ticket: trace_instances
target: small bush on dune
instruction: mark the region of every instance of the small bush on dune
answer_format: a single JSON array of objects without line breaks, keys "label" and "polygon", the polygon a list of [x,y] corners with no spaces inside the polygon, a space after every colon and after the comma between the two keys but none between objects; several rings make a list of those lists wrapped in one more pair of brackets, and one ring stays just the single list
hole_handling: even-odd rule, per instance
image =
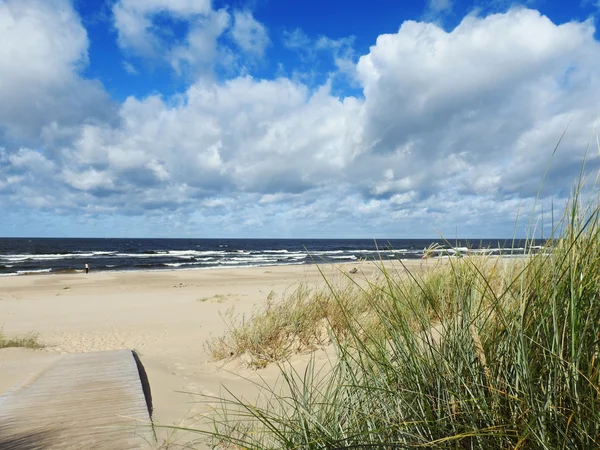
[{"label": "small bush on dune", "polygon": [[302,284],[290,295],[280,302],[275,302],[273,294],[269,295],[266,306],[257,312],[248,320],[236,317],[233,310],[228,311],[226,318],[228,325],[228,331],[226,335],[214,339],[207,344],[214,359],[220,359],[245,357],[249,366],[255,368],[261,368],[272,362],[284,360],[293,354],[309,351],[330,343],[329,329],[340,336],[348,330],[347,317],[349,310],[352,316],[356,316],[370,309],[368,303],[370,299],[358,286],[347,283],[342,294],[345,300],[343,308],[332,291],[311,289],[306,284]]},{"label": "small bush on dune", "polygon": [[16,337],[10,339],[6,337],[2,331],[0,331],[0,348],[16,347],[20,347],[31,348],[35,349],[43,347],[41,343],[39,342],[37,334],[30,333],[24,336]]}]

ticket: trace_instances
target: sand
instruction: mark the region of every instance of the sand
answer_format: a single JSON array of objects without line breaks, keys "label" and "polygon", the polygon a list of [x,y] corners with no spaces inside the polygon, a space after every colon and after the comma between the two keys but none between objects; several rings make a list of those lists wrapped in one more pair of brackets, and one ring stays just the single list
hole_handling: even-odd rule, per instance
[{"label": "sand", "polygon": [[[0,278],[0,328],[9,337],[35,331],[46,348],[39,350],[17,349],[0,349],[0,395],[24,380],[32,371],[51,363],[55,354],[120,349],[136,349],[149,376],[154,406],[154,422],[160,425],[191,425],[196,414],[206,411],[207,405],[196,394],[220,395],[224,386],[241,396],[251,398],[255,394],[251,380],[262,378],[275,381],[279,372],[275,366],[255,372],[233,361],[226,364],[211,360],[205,344],[211,337],[222,335],[227,328],[222,316],[233,307],[237,315],[248,314],[263,304],[271,291],[278,298],[292,291],[301,281],[313,286],[323,285],[323,278],[316,265],[304,265],[184,271],[126,272],[19,276]],[[333,266],[320,266],[328,278],[335,279],[355,267],[360,271],[352,277],[373,277],[379,270],[368,262]],[[190,435],[183,433],[172,435],[170,430],[158,428],[157,433],[160,442],[178,440],[181,444],[190,439]],[[301,355],[297,359],[301,365],[309,356]]]}]

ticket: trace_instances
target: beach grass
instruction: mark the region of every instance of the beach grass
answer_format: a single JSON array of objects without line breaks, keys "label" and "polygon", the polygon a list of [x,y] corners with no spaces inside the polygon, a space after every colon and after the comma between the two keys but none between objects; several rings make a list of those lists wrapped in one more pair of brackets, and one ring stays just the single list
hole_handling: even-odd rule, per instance
[{"label": "beach grass", "polygon": [[0,348],[19,347],[29,348],[36,349],[44,347],[40,342],[37,334],[33,333],[29,333],[25,335],[9,338],[0,330]]},{"label": "beach grass", "polygon": [[294,354],[308,352],[331,343],[330,333],[342,333],[349,328],[344,319],[347,313],[344,309],[350,310],[355,315],[367,310],[368,297],[353,284],[347,282],[343,294],[346,302],[343,308],[337,301],[332,291],[312,288],[303,283],[282,300],[277,301],[273,293],[268,296],[265,306],[256,312],[248,319],[236,316],[234,310],[228,311],[225,317],[229,331],[223,336],[215,338],[207,344],[214,359],[240,358],[251,368],[262,368],[271,363],[284,360]]},{"label": "beach grass", "polygon": [[[261,367],[277,361],[283,382],[277,388],[261,382],[259,400],[250,403],[231,392],[216,399],[221,405],[210,418],[212,430],[195,430],[210,437],[217,448],[284,449],[575,449],[600,448],[600,197],[593,197],[580,178],[569,205],[543,249],[530,245],[528,254],[520,258],[474,257],[451,258],[426,270],[409,271],[400,263],[379,265],[380,278],[360,284],[349,278],[346,284],[329,283],[326,290],[312,291],[303,286],[282,302],[271,302],[249,319],[229,317],[229,332],[209,344],[215,358],[246,357],[251,367]],[[302,372],[284,361],[293,354],[330,344],[336,349],[336,357],[325,371],[314,359]]]}]

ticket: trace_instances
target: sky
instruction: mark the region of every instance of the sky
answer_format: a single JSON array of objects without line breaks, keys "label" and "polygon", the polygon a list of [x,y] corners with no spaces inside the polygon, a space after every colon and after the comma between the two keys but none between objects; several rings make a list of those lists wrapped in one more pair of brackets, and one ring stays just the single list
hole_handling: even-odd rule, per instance
[{"label": "sky", "polygon": [[550,210],[558,217],[566,205],[583,165],[590,186],[599,172],[600,160],[596,124],[600,108],[600,0],[531,0],[520,2],[497,0],[356,1],[352,0],[0,0],[0,237],[325,238],[503,238],[551,231]]}]

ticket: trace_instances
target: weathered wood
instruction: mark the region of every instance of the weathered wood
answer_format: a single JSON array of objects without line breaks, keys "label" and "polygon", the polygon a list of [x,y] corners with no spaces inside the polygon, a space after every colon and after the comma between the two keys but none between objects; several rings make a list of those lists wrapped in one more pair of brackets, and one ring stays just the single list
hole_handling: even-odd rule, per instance
[{"label": "weathered wood", "polygon": [[[63,355],[26,383],[0,396],[0,449],[22,450],[45,449],[135,449],[155,447],[155,438],[150,418],[151,404],[145,373],[138,371],[138,363],[130,350],[111,351]],[[141,379],[146,385],[146,397]]]}]

